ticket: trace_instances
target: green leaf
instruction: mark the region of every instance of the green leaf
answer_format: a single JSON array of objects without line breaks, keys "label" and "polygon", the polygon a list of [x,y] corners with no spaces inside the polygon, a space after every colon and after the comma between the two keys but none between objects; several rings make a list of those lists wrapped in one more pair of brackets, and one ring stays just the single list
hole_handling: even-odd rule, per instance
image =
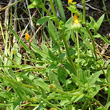
[{"label": "green leaf", "polygon": [[55,4],[56,4],[61,16],[62,21],[65,22],[66,20],[66,19],[63,7],[61,0],[55,0]]},{"label": "green leaf", "polygon": [[107,69],[107,75],[106,76],[110,84],[110,63]]},{"label": "green leaf", "polygon": [[11,96],[12,98],[11,93],[4,91],[5,92],[1,91],[0,93],[0,97],[7,98],[11,98]]},{"label": "green leaf", "polygon": [[10,76],[14,78],[15,80],[16,78],[16,76],[11,68],[7,71],[9,71]]},{"label": "green leaf", "polygon": [[88,48],[89,49],[93,52],[93,46],[91,45],[89,40],[84,40],[83,42]]},{"label": "green leaf", "polygon": [[67,100],[61,100],[60,105],[63,106],[68,105],[66,104],[70,103],[70,101],[66,99]]},{"label": "green leaf", "polygon": [[37,25],[43,24],[47,22],[50,18],[50,16],[45,16],[41,18],[37,21]]},{"label": "green leaf", "polygon": [[100,38],[105,42],[110,45],[110,41],[105,37],[99,34],[94,36],[96,38]]},{"label": "green leaf", "polygon": [[97,31],[100,27],[104,19],[104,15],[105,17],[104,13],[98,20],[97,23],[96,29]]},{"label": "green leaf", "polygon": [[33,8],[40,7],[40,6],[42,2],[42,0],[29,0],[32,2],[28,7],[29,9]]},{"label": "green leaf", "polygon": [[85,72],[81,69],[79,69],[79,78],[81,83],[84,84],[87,82],[87,78]]},{"label": "green leaf", "polygon": [[52,38],[53,44],[57,46],[58,49],[60,49],[60,44],[59,46],[60,42],[61,42],[57,31],[56,28],[52,22],[52,21],[49,20],[48,22],[48,26],[50,37]]},{"label": "green leaf", "polygon": [[90,86],[94,84],[95,83],[102,72],[100,71],[97,72],[91,75],[88,79],[88,83]]},{"label": "green leaf", "polygon": [[60,84],[56,75],[49,69],[49,75],[48,73],[49,77],[50,83],[54,84],[58,87],[61,88]]},{"label": "green leaf", "polygon": [[93,89],[92,93],[91,91],[89,95],[90,96],[94,97],[99,91],[100,90],[100,86],[98,85],[93,85],[92,89]]},{"label": "green leaf", "polygon": [[32,4],[31,4],[27,7],[30,9],[34,8],[36,7]]},{"label": "green leaf", "polygon": [[44,52],[40,49],[39,48],[37,45],[33,44],[30,46],[32,46],[32,50],[36,53],[39,54],[44,58],[49,58],[48,54]]},{"label": "green leaf", "polygon": [[74,103],[78,101],[85,96],[83,95],[85,94],[80,93],[80,94],[72,97],[72,102],[74,102]]},{"label": "green leaf", "polygon": [[73,23],[73,17],[69,18],[65,24],[65,26],[67,29],[67,31],[70,31],[72,23]]},{"label": "green leaf", "polygon": [[48,23],[49,32],[51,33],[51,37],[52,37],[54,41],[58,39],[59,36],[58,35],[56,28],[52,22],[52,21],[49,20]]},{"label": "green leaf", "polygon": [[49,85],[44,82],[43,79],[39,78],[38,79],[34,79],[34,83],[38,86],[42,88],[44,90],[49,92],[50,88],[49,90]]},{"label": "green leaf", "polygon": [[91,21],[89,25],[90,27],[90,29],[94,29],[94,24],[96,23],[93,17],[90,16],[90,19]]},{"label": "green leaf", "polygon": [[58,59],[52,51],[48,50],[48,53],[51,59],[55,61],[59,60]]}]

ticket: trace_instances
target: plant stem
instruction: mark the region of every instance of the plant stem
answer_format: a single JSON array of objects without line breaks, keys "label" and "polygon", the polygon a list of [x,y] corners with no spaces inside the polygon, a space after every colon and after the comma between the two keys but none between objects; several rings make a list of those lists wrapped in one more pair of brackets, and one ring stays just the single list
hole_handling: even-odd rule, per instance
[{"label": "plant stem", "polygon": [[82,0],[83,8],[83,23],[85,23],[85,0]]},{"label": "plant stem", "polygon": [[[97,55],[95,50],[96,46],[95,45],[95,41],[93,36],[89,29],[88,29],[86,25],[85,24],[86,29],[90,36],[92,41],[93,49],[96,60],[98,60]],[[105,73],[101,64],[99,64],[100,67],[108,83],[108,80]]]},{"label": "plant stem", "polygon": [[46,99],[42,98],[39,98],[51,106],[56,108],[58,110],[63,110],[61,109],[48,101]]},{"label": "plant stem", "polygon": [[94,101],[103,108],[104,107],[99,101],[94,98],[93,99]]},{"label": "plant stem", "polygon": [[90,36],[92,41],[93,49],[96,60],[97,60],[97,55],[95,49],[96,45],[95,47],[95,41],[93,36],[89,29],[88,29],[86,25],[85,24],[86,29]]},{"label": "plant stem", "polygon": [[79,47],[79,42],[78,33],[76,32],[77,45],[77,49],[78,61],[78,69],[79,67],[80,56]]},{"label": "plant stem", "polygon": [[53,12],[53,14],[56,18],[56,20],[55,20],[58,27],[59,24],[57,16],[55,10],[54,5],[52,0],[49,1]]},{"label": "plant stem", "polygon": [[45,8],[44,4],[41,4],[41,8],[50,16],[52,16],[50,12]]},{"label": "plant stem", "polygon": [[104,7],[104,11],[105,11],[108,22],[110,25],[109,17],[107,11],[106,4],[105,6],[105,1],[103,0],[102,1]]},{"label": "plant stem", "polygon": [[66,49],[69,60],[73,68],[73,69],[76,74],[77,75],[78,75],[77,71],[72,59],[70,54],[68,45],[66,41],[66,39],[62,34],[62,38]]}]

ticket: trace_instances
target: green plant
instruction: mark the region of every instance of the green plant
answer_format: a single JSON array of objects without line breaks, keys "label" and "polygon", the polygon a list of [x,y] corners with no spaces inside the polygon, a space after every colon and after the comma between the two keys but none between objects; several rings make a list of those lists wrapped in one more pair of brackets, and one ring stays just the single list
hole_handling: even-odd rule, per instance
[{"label": "green plant", "polygon": [[[97,54],[96,49],[95,38],[99,37],[107,43],[110,44],[108,40],[102,36],[97,33],[104,19],[104,15],[101,16],[97,22],[91,17],[90,18],[91,22],[87,22],[85,16],[85,0],[82,0],[83,6],[83,14],[79,12],[74,3],[70,4],[68,8],[71,12],[71,16],[66,22],[64,11],[61,0],[55,0],[55,3],[61,15],[61,19],[57,17],[57,15],[55,11],[55,7],[52,0],[48,0],[48,3],[50,3],[52,13],[45,8],[45,3],[41,0],[30,0],[31,2],[28,8],[40,8],[46,12],[47,16],[43,16],[38,20],[36,22],[37,25],[42,25],[48,30],[48,34],[49,38],[47,39],[43,39],[40,45],[37,44],[35,38],[32,42],[28,38],[27,44],[23,42],[13,29],[9,26],[7,26],[11,32],[18,41],[13,45],[12,51],[8,51],[8,53],[4,55],[2,50],[1,52],[0,65],[1,70],[0,71],[0,87],[1,89],[0,94],[1,108],[14,109],[19,109],[23,108],[30,107],[29,109],[33,109],[46,110],[48,109],[53,110],[75,110],[79,109],[84,110],[89,109],[94,110],[92,109],[99,110],[107,110],[110,105],[109,101],[110,91],[109,84],[110,86],[110,67],[108,63],[105,67],[105,62],[103,58],[102,58]],[[22,45],[26,52],[25,53],[26,59],[19,53],[19,45]],[[103,90],[108,96],[108,98],[104,97],[104,95],[99,92]],[[99,97],[104,98],[105,104],[100,102]],[[70,39],[72,39],[73,45],[70,45],[69,42]],[[30,62],[29,63],[21,64],[22,61]],[[104,78],[100,78],[101,75],[104,75]],[[7,41],[7,37],[4,40],[5,43]],[[7,51],[7,45],[6,47],[6,53]],[[1,28],[2,31],[2,25]]]}]

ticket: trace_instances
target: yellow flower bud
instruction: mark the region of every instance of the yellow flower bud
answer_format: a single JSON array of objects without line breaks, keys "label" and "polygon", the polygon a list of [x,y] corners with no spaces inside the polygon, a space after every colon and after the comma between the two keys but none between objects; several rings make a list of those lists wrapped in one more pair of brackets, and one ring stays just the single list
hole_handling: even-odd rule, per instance
[{"label": "yellow flower bud", "polygon": [[73,5],[77,3],[72,1],[74,0],[68,0],[68,4],[73,4]]},{"label": "yellow flower bud", "polygon": [[15,50],[12,50],[12,53],[15,54],[16,53]]},{"label": "yellow flower bud", "polygon": [[31,101],[34,102],[34,98],[32,96]]},{"label": "yellow flower bud", "polygon": [[68,3],[71,4],[73,0],[68,0]]},{"label": "yellow flower bud", "polygon": [[56,88],[56,85],[55,84],[51,84],[50,83],[49,88],[52,89]]},{"label": "yellow flower bud", "polygon": [[72,24],[71,28],[75,30],[75,31],[80,29],[81,28],[81,24],[79,23],[77,14],[74,14],[73,20],[73,24]]},{"label": "yellow flower bud", "polygon": [[27,40],[27,42],[30,38],[29,34],[27,32],[25,35],[25,40]]},{"label": "yellow flower bud", "polygon": [[49,88],[53,88],[54,86],[55,85],[51,84],[50,83]]},{"label": "yellow flower bud", "polygon": [[74,15],[73,19],[74,23],[78,24],[79,23],[77,14],[74,14]]}]

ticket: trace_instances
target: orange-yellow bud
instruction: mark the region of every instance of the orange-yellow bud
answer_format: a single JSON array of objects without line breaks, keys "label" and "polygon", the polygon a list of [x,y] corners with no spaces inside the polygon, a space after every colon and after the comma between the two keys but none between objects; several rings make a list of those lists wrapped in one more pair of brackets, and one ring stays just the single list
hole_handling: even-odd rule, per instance
[{"label": "orange-yellow bud", "polygon": [[32,96],[31,101],[34,102],[34,98]]},{"label": "orange-yellow bud", "polygon": [[51,84],[50,83],[49,88],[53,88],[54,86],[55,85]]},{"label": "orange-yellow bud", "polygon": [[68,4],[73,4],[73,5],[77,3],[72,1],[74,0],[68,0]]},{"label": "orange-yellow bud", "polygon": [[55,90],[56,86],[55,84],[51,84],[50,83],[49,88],[53,90],[54,88]]},{"label": "orange-yellow bud", "polygon": [[68,0],[68,3],[71,4],[73,0]]},{"label": "orange-yellow bud", "polygon": [[27,42],[30,38],[29,34],[27,32],[25,35],[25,40],[27,40]]},{"label": "orange-yellow bud", "polygon": [[16,53],[15,50],[12,50],[12,53],[15,54]]},{"label": "orange-yellow bud", "polygon": [[74,23],[77,24],[79,23],[77,14],[74,14],[73,20],[74,18]]},{"label": "orange-yellow bud", "polygon": [[77,31],[82,27],[78,20],[78,18],[77,14],[74,14],[73,20],[73,24],[72,24],[71,28],[75,30],[73,31]]}]

